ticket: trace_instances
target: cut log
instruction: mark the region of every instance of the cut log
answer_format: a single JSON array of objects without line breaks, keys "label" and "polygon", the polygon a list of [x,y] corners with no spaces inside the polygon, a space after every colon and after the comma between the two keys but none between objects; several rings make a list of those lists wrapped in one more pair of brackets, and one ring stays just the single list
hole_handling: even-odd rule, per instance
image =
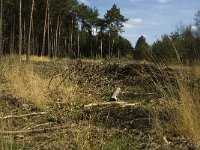
[{"label": "cut log", "polygon": [[117,88],[110,99],[110,101],[117,101],[118,98],[117,97],[121,89],[119,88]]}]

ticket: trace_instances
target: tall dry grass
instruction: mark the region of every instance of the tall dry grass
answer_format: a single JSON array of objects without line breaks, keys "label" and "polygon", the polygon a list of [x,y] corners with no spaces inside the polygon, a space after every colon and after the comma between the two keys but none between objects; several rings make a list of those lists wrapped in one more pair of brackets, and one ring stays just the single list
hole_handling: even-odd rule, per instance
[{"label": "tall dry grass", "polygon": [[186,73],[183,73],[181,81],[179,78],[179,84],[180,88],[179,92],[180,98],[180,103],[178,104],[177,111],[177,117],[179,117],[179,122],[177,126],[180,131],[188,136],[199,149],[200,147],[200,81],[199,83],[200,77],[200,67],[198,66],[192,66],[190,67],[184,68],[184,70],[185,71],[181,70]]},{"label": "tall dry grass", "polygon": [[[197,148],[200,148],[200,67],[196,65],[187,65],[180,64],[176,65],[170,65],[170,68],[173,68],[176,73],[177,71],[176,79],[177,81],[177,85],[174,85],[169,82],[166,82],[166,86],[168,91],[167,93],[159,83],[155,83],[155,87],[156,85],[160,91],[165,99],[169,101],[168,102],[165,107],[168,109],[172,109],[170,116],[174,118],[174,122],[172,124],[173,128],[177,131],[182,135],[183,135],[195,144]],[[161,128],[161,131],[163,131],[161,125],[160,121],[157,119],[154,124],[157,124],[156,128]],[[167,78],[166,76],[166,81],[169,81],[171,77],[169,75]],[[174,92],[174,91],[178,91],[179,92]]]},{"label": "tall dry grass", "polygon": [[[37,72],[35,68],[36,66],[35,62],[41,61],[46,62],[47,60],[43,58],[35,58],[37,57],[32,58],[30,62],[28,63],[22,59],[21,61],[15,57],[8,58],[7,56],[7,58],[3,58],[1,61],[1,73],[3,77],[6,82],[6,84],[2,85],[0,89],[1,91],[5,90],[6,91],[12,95],[17,98],[21,98],[32,101],[34,103],[38,106],[43,106],[49,102],[56,101],[68,102],[72,100],[74,98],[71,98],[75,95],[76,89],[76,85],[70,82],[71,81],[63,81],[63,77],[64,76],[56,76],[52,81],[52,76],[50,75],[54,74],[54,70],[49,69],[49,75],[44,76]],[[45,74],[41,68],[42,73]],[[63,82],[61,85],[62,80]]]}]

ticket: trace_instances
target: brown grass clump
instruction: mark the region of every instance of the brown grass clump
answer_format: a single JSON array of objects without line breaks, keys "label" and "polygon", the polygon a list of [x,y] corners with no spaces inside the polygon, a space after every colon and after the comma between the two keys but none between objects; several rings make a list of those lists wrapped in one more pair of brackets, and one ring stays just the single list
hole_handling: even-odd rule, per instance
[{"label": "brown grass clump", "polygon": [[[59,76],[51,80],[51,74],[53,74],[54,70],[50,70],[49,72],[50,76],[44,76],[38,73],[35,68],[35,61],[30,61],[32,62],[28,63],[22,60],[21,62],[17,59],[12,59],[6,58],[3,60],[1,60],[2,65],[2,69],[1,73],[4,78],[6,82],[6,84],[0,88],[2,90],[8,91],[9,93],[15,97],[19,98],[23,98],[31,101],[39,106],[43,106],[49,102],[54,101],[63,101],[67,102],[74,94],[76,87],[76,86],[68,82],[69,83],[62,83],[66,81],[62,82],[63,78],[62,76]],[[34,60],[38,60],[40,58],[34,58]],[[39,66],[42,67],[44,66]]]},{"label": "brown grass clump", "polygon": [[186,74],[182,77],[184,78],[180,81],[180,88],[179,92],[180,98],[180,103],[177,110],[178,114],[177,117],[179,117],[178,129],[182,131],[181,132],[187,135],[199,149],[200,147],[200,98],[199,100],[200,94],[200,85],[199,81],[200,77],[199,67],[195,66],[186,69]]},{"label": "brown grass clump", "polygon": [[13,94],[17,97],[21,97],[30,100],[39,105],[41,105],[46,102],[46,99],[48,91],[47,92],[46,85],[47,81],[44,79],[43,79],[36,74],[34,73],[33,66],[30,64],[25,64],[19,65],[21,64],[14,64],[16,65],[12,65],[7,68],[4,73],[6,80],[8,80],[10,83],[10,89],[11,87]]}]

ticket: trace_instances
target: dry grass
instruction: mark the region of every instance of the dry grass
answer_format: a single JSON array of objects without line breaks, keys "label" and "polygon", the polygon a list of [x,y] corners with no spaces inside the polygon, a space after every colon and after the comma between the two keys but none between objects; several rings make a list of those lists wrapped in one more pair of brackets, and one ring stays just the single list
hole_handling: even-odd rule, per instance
[{"label": "dry grass", "polygon": [[[41,62],[50,62],[50,59],[47,57],[43,56],[37,57],[39,56],[30,56],[30,61]],[[26,60],[26,56],[24,54],[21,58],[22,60]]]},{"label": "dry grass", "polygon": [[[161,84],[155,84],[160,90],[165,98],[169,100],[165,107],[168,109],[172,108],[174,111],[170,112],[172,117],[173,115],[174,121],[172,124],[174,129],[178,132],[186,137],[193,142],[196,146],[196,147],[200,148],[200,98],[199,100],[200,94],[200,67],[195,65],[191,66],[177,65],[171,65],[170,68],[173,68],[178,71],[178,75],[176,77],[178,84],[179,85],[175,86],[169,83],[167,86],[169,93],[166,94],[166,93],[160,85]],[[156,128],[161,129],[160,132],[161,133],[163,132],[163,128],[159,120],[160,119],[155,119]],[[174,93],[174,89],[178,89],[178,93]],[[167,77],[166,80],[167,80],[171,77]]]},{"label": "dry grass", "polygon": [[[46,104],[54,102],[62,102],[75,109],[74,107],[74,103],[84,103],[91,102],[95,99],[98,101],[94,95],[101,91],[106,92],[101,94],[107,95],[109,94],[107,90],[111,87],[105,85],[112,82],[106,80],[106,84],[99,83],[100,87],[94,82],[94,87],[88,82],[85,86],[76,84],[76,79],[83,80],[86,78],[77,77],[75,77],[77,73],[72,70],[66,71],[63,72],[68,72],[71,77],[71,80],[62,80],[68,75],[59,70],[61,66],[56,67],[59,71],[55,74],[56,71],[51,68],[46,72],[38,73],[35,67],[35,62],[46,63],[52,63],[47,57],[32,57],[30,63],[26,63],[23,57],[21,62],[15,56],[8,58],[4,58],[0,60],[0,80],[6,80],[0,86],[0,93],[8,93],[19,99],[25,99],[30,101],[37,105],[40,108],[45,108]],[[194,66],[190,67],[181,65],[179,66],[171,66],[178,71],[179,75],[175,76],[179,85],[173,85],[170,81],[170,76],[165,78],[164,87],[162,81],[159,79],[152,81],[157,90],[162,93],[162,99],[164,99],[164,108],[160,108],[160,104],[156,107],[152,108],[155,114],[153,125],[159,137],[163,138],[166,135],[162,120],[160,120],[160,113],[161,109],[170,110],[174,109],[171,115],[176,119],[171,125],[175,127],[178,132],[188,137],[200,148],[200,104],[199,95],[200,87],[199,83],[194,83],[200,79],[200,70],[198,66]],[[115,133],[121,130],[116,128],[105,129],[100,126],[95,126],[91,120],[84,120],[85,125],[79,125],[77,129],[72,128],[72,137],[69,137],[60,133],[55,133],[71,139],[63,139],[63,140],[57,139],[54,142],[63,146],[63,147],[75,144],[77,149],[98,149],[97,145],[101,145],[101,147],[110,149],[110,143],[113,144],[113,150],[119,143],[123,142],[123,136],[115,137]],[[104,62],[106,60],[90,60],[84,59],[82,62],[97,64]],[[3,129],[6,126],[11,126],[12,123],[0,121],[0,125]],[[144,92],[140,86],[137,86],[133,89],[139,89],[140,92]],[[9,137],[7,142],[12,143],[13,137]],[[133,142],[132,138],[127,138],[127,141]],[[64,70],[68,67],[68,62],[66,62]],[[148,63],[142,61],[141,65],[148,64]],[[6,149],[4,145],[0,146],[2,149]],[[178,95],[174,90],[174,89],[178,89]],[[132,63],[128,61],[123,63],[127,64]],[[93,79],[93,76],[89,76],[90,78]],[[61,111],[59,107],[57,111]],[[63,142],[68,140],[71,142]],[[98,100],[101,101],[101,96]],[[97,76],[94,80],[99,78]],[[164,68],[163,66],[159,67],[160,68]],[[166,86],[168,90],[166,92]],[[84,98],[88,98],[85,101]],[[81,124],[81,121],[77,121]],[[125,145],[121,145],[122,148]],[[149,85],[144,85],[151,87]],[[129,88],[134,88],[130,86]]]},{"label": "dry grass", "polygon": [[180,104],[178,104],[177,118],[178,116],[179,118],[178,129],[183,133],[187,135],[195,144],[199,149],[200,147],[200,98],[199,100],[200,94],[200,83],[198,82],[200,78],[200,75],[199,66],[195,66],[188,68],[188,67],[183,70],[187,71],[182,76],[182,80],[179,81],[180,87],[179,93],[180,97]]},{"label": "dry grass", "polygon": [[[45,76],[45,77],[40,75],[35,71],[34,64],[35,60],[40,61],[46,61],[46,59],[33,57],[34,61],[32,61],[28,63],[24,61],[21,62],[17,59],[12,59],[6,58],[8,59],[1,60],[2,70],[1,74],[7,82],[5,85],[1,86],[0,90],[3,91],[8,91],[9,89],[10,94],[17,98],[21,98],[32,101],[34,103],[38,105],[36,106],[43,106],[49,102],[51,102],[54,97],[52,97],[52,95],[59,94],[59,96],[53,101],[62,101],[67,102],[67,100],[71,100],[75,93],[76,89],[76,85],[75,85],[71,83],[67,83],[59,85],[62,82],[63,78],[62,76],[59,76],[54,79],[53,79],[50,84],[50,81],[52,77],[50,75],[49,77]],[[49,74],[53,74],[54,70],[50,70]],[[59,93],[55,93],[58,92],[59,90]]]},{"label": "dry grass", "polygon": [[[187,89],[183,88],[182,87],[180,92],[181,98],[181,103],[179,109],[179,114],[178,114],[180,117],[180,124],[178,125],[179,129],[183,132],[188,136],[189,136],[192,141],[198,146],[196,147],[200,147],[200,111],[200,103],[195,99],[194,98],[191,94],[192,93],[189,93]],[[198,98],[197,96],[196,98]]]}]

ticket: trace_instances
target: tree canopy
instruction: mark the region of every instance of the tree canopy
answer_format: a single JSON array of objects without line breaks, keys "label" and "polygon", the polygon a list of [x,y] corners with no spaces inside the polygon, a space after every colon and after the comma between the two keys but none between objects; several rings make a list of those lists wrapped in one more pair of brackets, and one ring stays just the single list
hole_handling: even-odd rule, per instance
[{"label": "tree canopy", "polygon": [[135,50],[135,51],[133,55],[133,57],[137,60],[141,60],[148,59],[150,52],[150,48],[147,42],[146,43],[146,38],[143,36],[139,37],[139,38],[136,43]]},{"label": "tree canopy", "polygon": [[[128,51],[124,48],[128,46],[131,51],[131,43],[124,38],[120,37],[118,33],[123,31],[123,23],[127,21],[127,20],[121,13],[119,8],[114,4],[111,9],[106,12],[104,18],[99,18],[98,8],[92,8],[82,3],[80,3],[76,0],[10,0],[2,0],[2,10],[0,22],[0,46],[1,48],[0,53],[9,54],[23,54],[27,53],[27,49],[30,49],[30,54],[40,56],[47,55],[50,57],[87,57],[100,58],[109,56],[109,57],[121,54],[125,54],[122,50]],[[121,44],[123,40],[127,44]],[[32,6],[33,6],[33,11],[31,11]],[[20,7],[20,1],[21,3],[21,10]]]},{"label": "tree canopy", "polygon": [[147,42],[145,36],[140,36],[136,43],[135,50],[133,48],[130,41],[129,41],[124,37],[122,35],[124,24],[128,20],[121,12],[120,8],[114,3],[111,8],[105,12],[103,18],[100,18],[98,8],[92,8],[75,0],[1,0],[0,15],[0,57],[4,54],[14,54],[23,55],[27,54],[27,58],[30,55],[46,56],[54,58],[60,57],[83,58],[83,57],[94,58],[124,57],[128,55],[133,55],[133,58],[137,60],[152,60],[152,59],[164,62],[175,62],[179,61],[186,62],[192,62],[200,59],[200,10],[195,14],[194,23],[195,24],[186,26],[180,31],[173,32],[169,35],[165,34],[160,39],[156,41],[150,46]]}]

